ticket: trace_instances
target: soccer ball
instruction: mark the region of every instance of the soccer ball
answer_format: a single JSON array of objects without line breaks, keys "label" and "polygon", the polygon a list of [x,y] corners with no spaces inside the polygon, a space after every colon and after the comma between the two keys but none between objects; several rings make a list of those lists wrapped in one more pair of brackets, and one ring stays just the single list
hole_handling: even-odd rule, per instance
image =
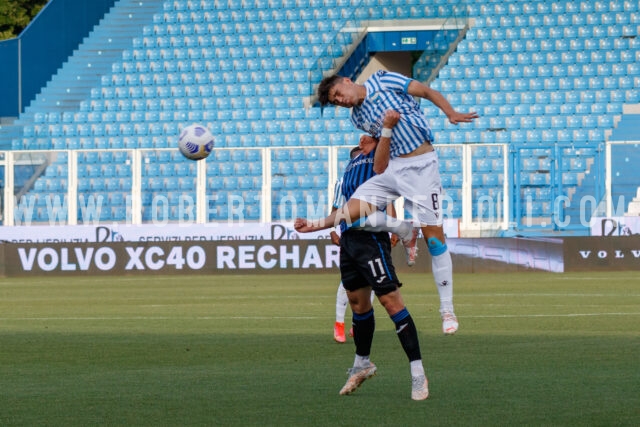
[{"label": "soccer ball", "polygon": [[200,124],[193,124],[184,128],[179,136],[178,145],[179,150],[186,158],[193,160],[200,160],[206,158],[212,151],[214,144],[214,138],[211,132],[204,126]]}]

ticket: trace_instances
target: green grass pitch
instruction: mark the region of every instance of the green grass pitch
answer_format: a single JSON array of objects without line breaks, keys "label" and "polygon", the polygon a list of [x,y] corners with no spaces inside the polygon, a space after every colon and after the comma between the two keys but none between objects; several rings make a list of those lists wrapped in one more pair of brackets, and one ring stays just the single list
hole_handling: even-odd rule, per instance
[{"label": "green grass pitch", "polygon": [[637,272],[553,274],[537,273],[455,275],[455,304],[461,327],[458,334],[448,338],[441,334],[436,289],[429,274],[402,275],[404,299],[418,326],[424,362],[430,382],[431,398],[422,402],[411,402],[409,367],[385,311],[376,303],[377,330],[371,354],[379,373],[350,396],[338,396],[354,356],[353,340],[341,345],[331,340],[338,275],[176,276],[0,279],[0,426],[87,426],[91,425],[172,426],[574,426],[640,426],[640,283]]}]

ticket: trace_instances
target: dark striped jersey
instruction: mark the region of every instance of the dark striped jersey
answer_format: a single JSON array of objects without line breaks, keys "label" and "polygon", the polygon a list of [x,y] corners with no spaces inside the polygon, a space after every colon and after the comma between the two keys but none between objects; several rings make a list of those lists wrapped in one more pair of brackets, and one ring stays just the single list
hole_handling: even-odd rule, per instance
[{"label": "dark striped jersey", "polygon": [[[366,155],[360,154],[350,160],[345,169],[342,179],[338,182],[340,184],[335,193],[333,206],[338,209],[349,200],[359,186],[370,178],[375,175],[373,168],[375,149]],[[348,228],[344,222],[340,226],[342,233]]]}]

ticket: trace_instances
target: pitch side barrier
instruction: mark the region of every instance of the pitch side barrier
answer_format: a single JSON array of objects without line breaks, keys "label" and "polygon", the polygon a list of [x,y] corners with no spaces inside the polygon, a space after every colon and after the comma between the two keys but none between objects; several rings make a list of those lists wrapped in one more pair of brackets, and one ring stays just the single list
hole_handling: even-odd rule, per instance
[{"label": "pitch side barrier", "polygon": [[[281,274],[338,273],[339,248],[326,239],[306,240],[266,240],[172,241],[29,243],[0,243],[0,275],[7,277],[38,276],[44,275],[71,276],[174,274]],[[448,240],[456,273],[543,271],[557,272],[590,271],[640,270],[640,235],[619,237],[516,238],[457,238]],[[430,263],[427,249],[422,239],[419,243],[421,256],[415,268],[404,265],[404,249],[398,245],[392,252],[399,274],[411,272],[429,273]]]}]

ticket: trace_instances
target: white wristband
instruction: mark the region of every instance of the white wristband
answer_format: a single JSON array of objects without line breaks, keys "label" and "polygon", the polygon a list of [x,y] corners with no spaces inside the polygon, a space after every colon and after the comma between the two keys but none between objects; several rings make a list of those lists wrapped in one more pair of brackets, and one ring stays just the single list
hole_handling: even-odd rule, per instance
[{"label": "white wristband", "polygon": [[381,134],[381,138],[391,138],[392,134],[392,129],[390,128],[383,128]]}]

